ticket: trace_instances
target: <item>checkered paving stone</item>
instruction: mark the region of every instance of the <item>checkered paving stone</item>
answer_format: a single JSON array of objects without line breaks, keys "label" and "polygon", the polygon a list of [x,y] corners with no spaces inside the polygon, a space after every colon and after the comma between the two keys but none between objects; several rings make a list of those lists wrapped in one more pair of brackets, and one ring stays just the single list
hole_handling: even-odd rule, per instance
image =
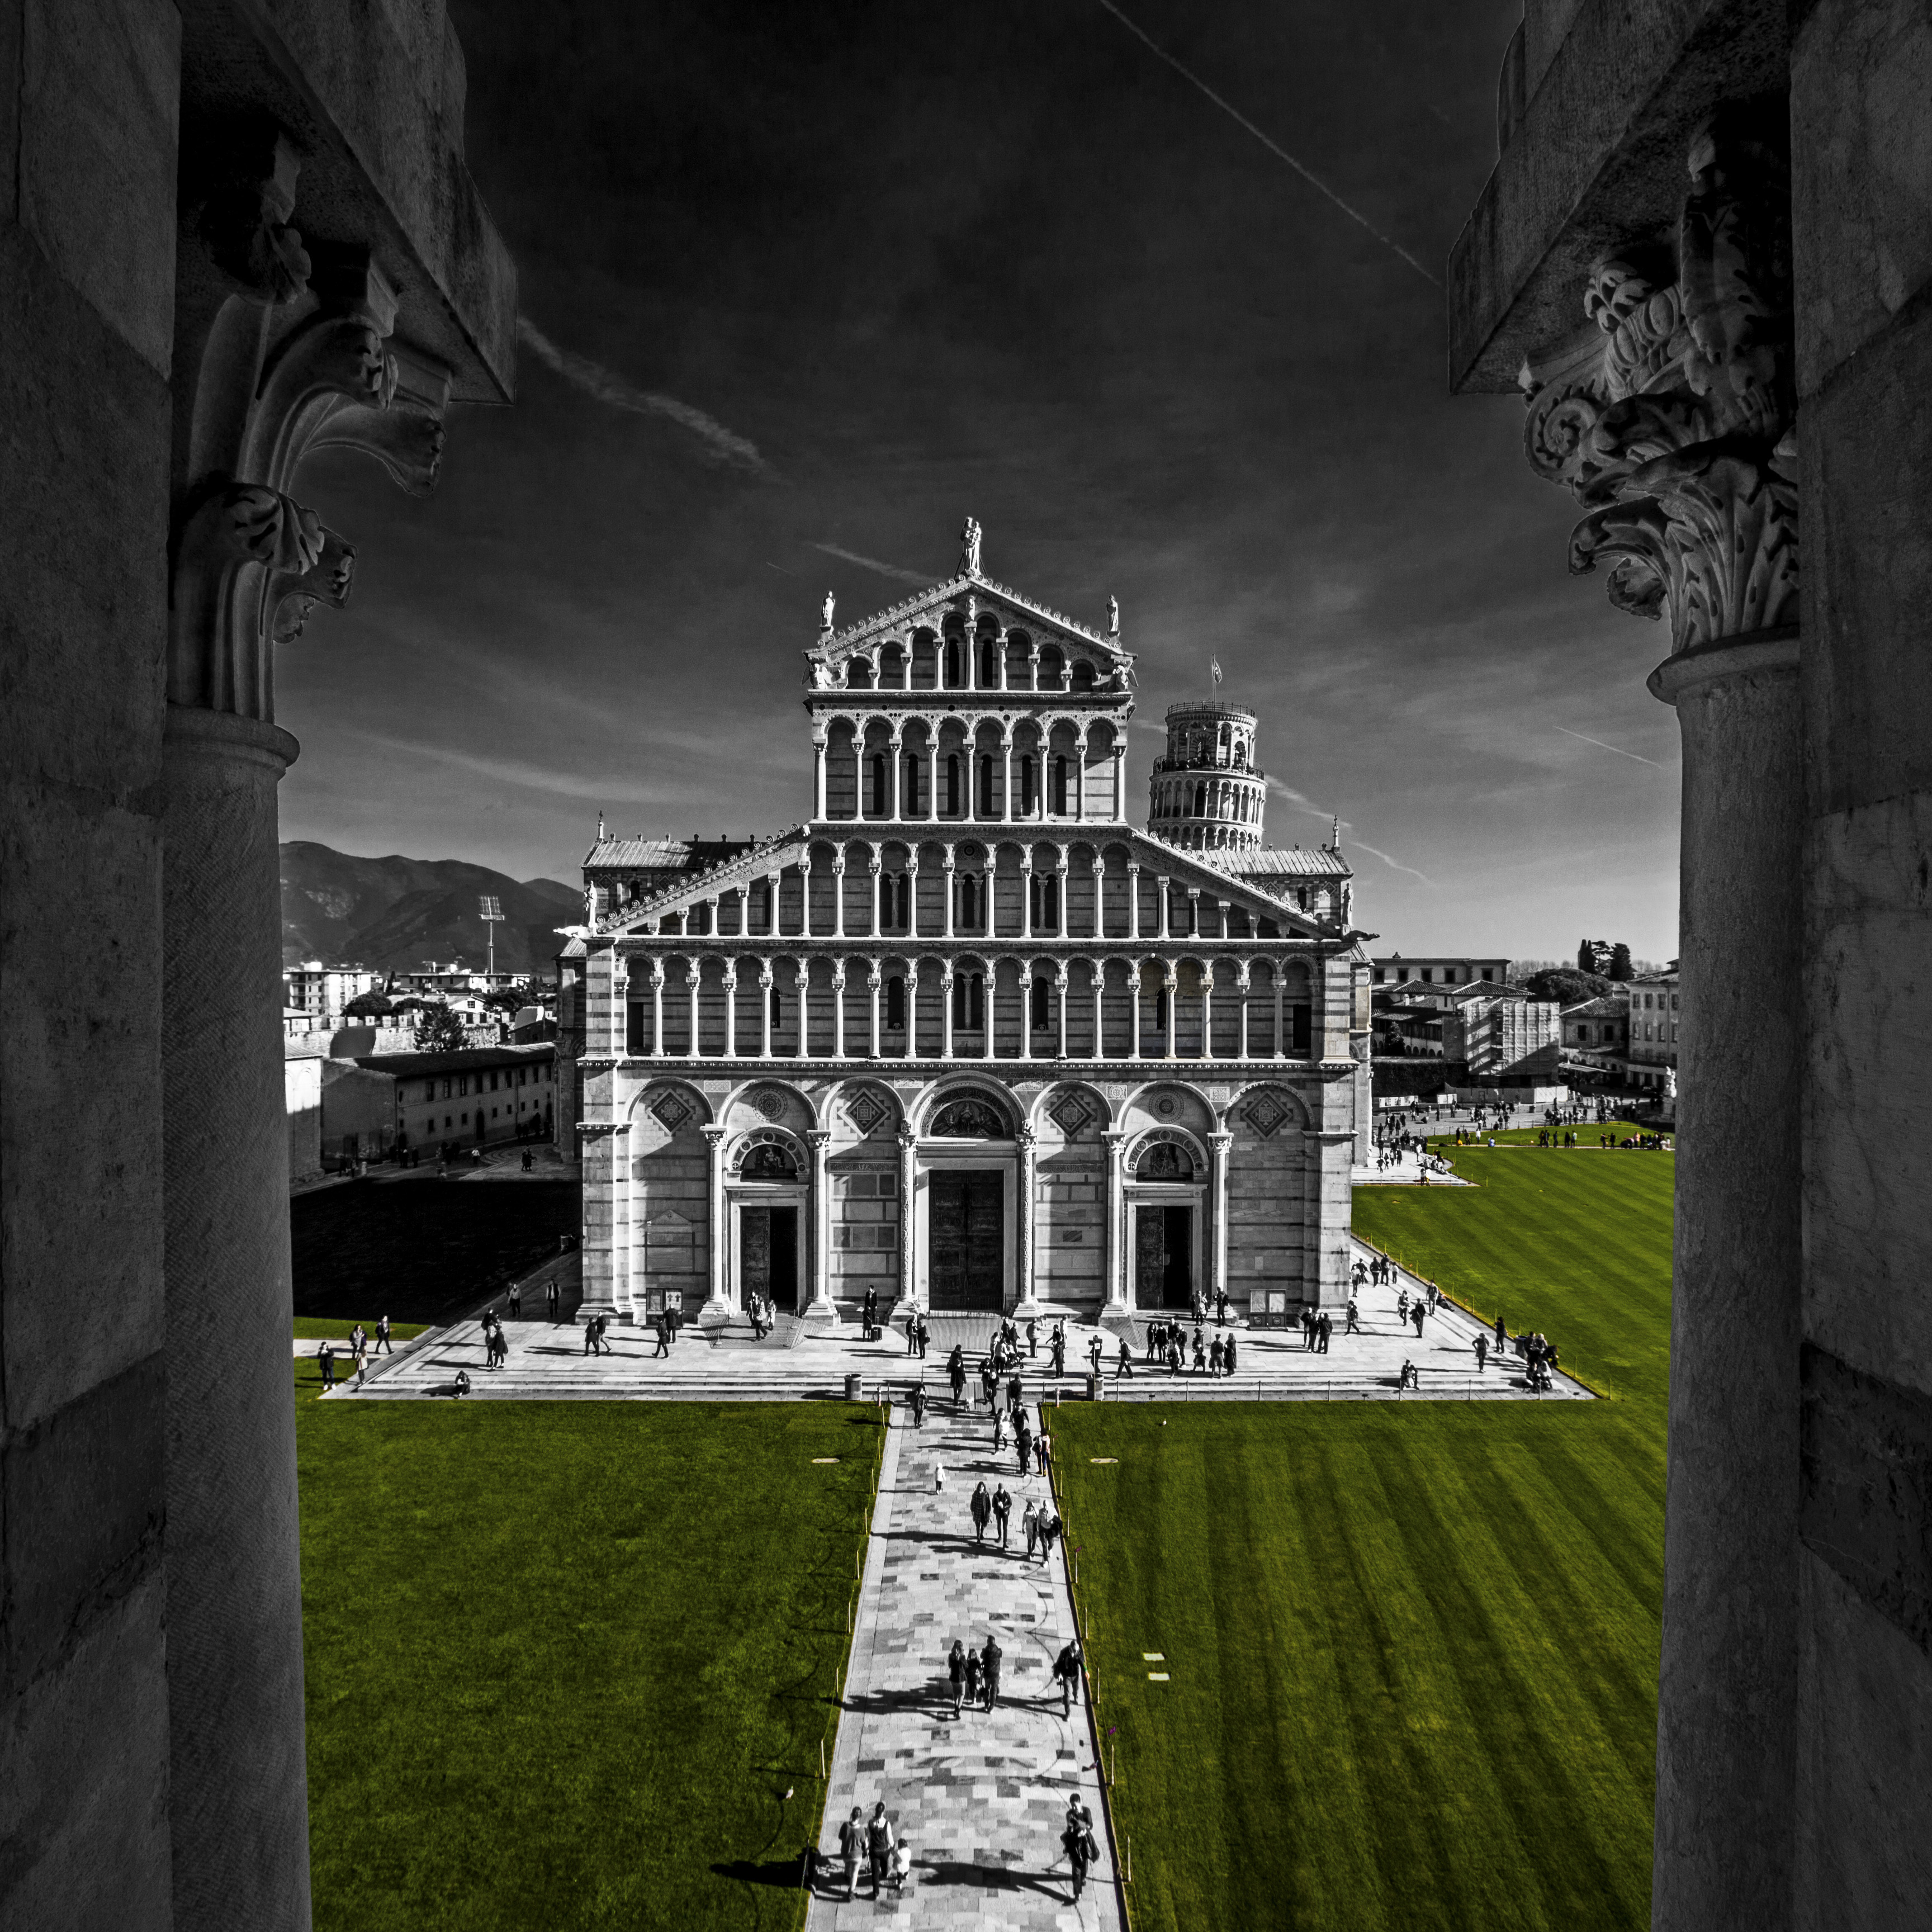
[{"label": "checkered paving stone", "polygon": [[[1028,1500],[1049,1501],[1044,1478],[1017,1478],[1013,1452],[994,1450],[989,1422],[943,1401],[929,1408],[922,1430],[901,1409],[889,1438],[820,1843],[836,1858],[838,1826],[856,1804],[867,1814],[880,1799],[911,1858],[912,1876],[901,1896],[875,1901],[862,1876],[856,1900],[845,1901],[842,1875],[822,1881],[807,1922],[812,1932],[837,1932],[892,1919],[911,1927],[1124,1932],[1107,1840],[1103,1802],[1084,1703],[1064,1718],[1050,1665],[1072,1632],[1062,1544],[1048,1563],[1027,1558],[1020,1520]],[[968,1708],[955,1720],[944,1661],[954,1636],[977,1648],[992,1632],[1004,1652],[1000,1697],[991,1712]],[[1093,1814],[1102,1854],[1076,1904],[1059,1838],[1069,1794],[1076,1790]],[[975,1484],[983,1478],[991,1488],[1003,1480],[1014,1497],[1008,1549],[976,1541],[968,1504]],[[944,1465],[945,1489],[935,1490],[935,1466]]]}]

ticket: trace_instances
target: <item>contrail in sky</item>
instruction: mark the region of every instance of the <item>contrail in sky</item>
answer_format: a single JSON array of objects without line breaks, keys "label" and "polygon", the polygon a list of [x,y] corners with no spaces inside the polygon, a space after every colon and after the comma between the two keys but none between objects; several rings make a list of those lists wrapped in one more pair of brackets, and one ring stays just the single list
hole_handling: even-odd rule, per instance
[{"label": "contrail in sky", "polygon": [[1559,726],[1553,728],[1564,735],[1568,735],[1581,741],[1658,769],[1664,769],[1658,763],[1599,740]]},{"label": "contrail in sky", "polygon": [[1100,4],[1153,52],[1295,172],[1339,209],[1395,254],[1433,286],[1441,290],[1444,285],[1438,278],[1400,244],[1339,196],[1309,169],[1149,36],[1111,0],[1099,0]]},{"label": "contrail in sky", "polygon": [[553,344],[527,317],[518,316],[518,337],[545,364],[585,394],[612,408],[671,420],[698,437],[716,461],[769,478],[776,474],[754,445],[697,408],[662,394],[639,389],[606,367]]},{"label": "contrail in sky", "polygon": [[[1298,811],[1320,819],[1333,820],[1336,815],[1316,805],[1304,795],[1270,776],[1268,781],[1268,788]],[[1396,871],[1413,876],[1432,889],[1434,882],[1415,868],[1406,865],[1354,836],[1354,829],[1348,821],[1340,821],[1341,830],[1351,834],[1351,842]]]},{"label": "contrail in sky", "polygon": [[824,554],[866,568],[891,578],[924,587],[937,581],[932,574],[912,572],[828,543],[812,541],[808,546]]}]

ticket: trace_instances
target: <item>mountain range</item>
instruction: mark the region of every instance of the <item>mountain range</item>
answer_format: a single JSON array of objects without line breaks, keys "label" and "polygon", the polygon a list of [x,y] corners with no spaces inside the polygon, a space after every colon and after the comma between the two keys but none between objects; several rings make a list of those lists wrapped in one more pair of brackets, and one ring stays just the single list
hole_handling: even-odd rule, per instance
[{"label": "mountain range", "polygon": [[488,868],[460,860],[350,856],[313,842],[289,842],[280,847],[284,966],[319,958],[328,964],[358,963],[384,971],[418,970],[427,961],[459,961],[481,970],[488,956],[488,933],[478,905],[483,895],[498,898],[504,917],[494,932],[497,970],[551,976],[562,944],[555,928],[583,918],[582,893],[556,880],[539,878],[519,882]]}]

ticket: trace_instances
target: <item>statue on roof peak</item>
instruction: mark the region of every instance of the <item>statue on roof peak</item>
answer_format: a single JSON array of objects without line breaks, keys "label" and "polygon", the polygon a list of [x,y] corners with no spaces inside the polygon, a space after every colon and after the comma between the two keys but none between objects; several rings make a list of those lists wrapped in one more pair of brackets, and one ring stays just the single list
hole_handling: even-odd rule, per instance
[{"label": "statue on roof peak", "polygon": [[836,603],[836,592],[829,590],[825,594],[821,607],[821,628],[823,632],[828,633],[833,629]]},{"label": "statue on roof peak", "polygon": [[1120,608],[1118,598],[1110,595],[1108,600],[1109,624],[1109,637],[1118,638],[1120,631]]},{"label": "statue on roof peak", "polygon": [[982,528],[976,520],[970,516],[966,520],[962,534],[962,550],[960,571],[962,574],[978,574],[981,568]]}]

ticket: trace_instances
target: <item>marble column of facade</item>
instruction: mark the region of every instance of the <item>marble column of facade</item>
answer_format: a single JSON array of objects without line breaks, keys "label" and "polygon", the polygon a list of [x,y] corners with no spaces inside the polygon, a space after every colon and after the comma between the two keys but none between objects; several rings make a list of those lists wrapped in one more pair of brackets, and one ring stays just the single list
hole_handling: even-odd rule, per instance
[{"label": "marble column of facade", "polygon": [[1066,847],[1055,848],[1058,854],[1054,869],[1054,918],[1052,938],[1063,940],[1067,935],[1066,883],[1070,867]]},{"label": "marble column of facade", "polygon": [[1278,1060],[1286,1058],[1288,1046],[1284,1030],[1286,1009],[1285,1005],[1285,986],[1282,960],[1278,957],[1270,962],[1273,983],[1274,1038],[1273,1057]]},{"label": "marble column of facade", "polygon": [[831,1183],[827,1157],[832,1136],[830,1129],[813,1128],[806,1132],[811,1157],[811,1268],[812,1297],[802,1316],[806,1326],[814,1330],[836,1328],[840,1319],[832,1293],[831,1273]]},{"label": "marble column of facade", "polygon": [[1174,962],[1171,960],[1162,962],[1162,985],[1166,1013],[1162,1059],[1171,1062],[1177,1058],[1178,1012],[1178,970]]},{"label": "marble column of facade", "polygon": [[1232,1132],[1223,1128],[1209,1135],[1213,1229],[1209,1294],[1211,1301],[1228,1292],[1228,1220],[1230,1206],[1228,1159],[1234,1137]]},{"label": "marble column of facade", "polygon": [[1073,815],[1076,822],[1084,822],[1084,787],[1087,738],[1084,728],[1076,734],[1074,748],[1073,772],[1076,784]]},{"label": "marble column of facade", "polygon": [[1030,1122],[1022,1121],[1016,1130],[1017,1162],[1016,1188],[1017,1300],[1012,1313],[1022,1320],[1036,1316],[1040,1310],[1036,1293],[1036,1261],[1037,1134]]},{"label": "marble column of facade", "polygon": [[[1034,962],[1024,955],[1016,960],[1019,1011],[1018,1058],[1029,1061],[1033,1057],[1031,1044],[1033,1027]],[[987,994],[987,1058],[996,1058],[992,1026],[993,990],[989,986]],[[997,978],[997,961],[992,963],[992,977]]]},{"label": "marble column of facade", "polygon": [[882,893],[883,860],[876,850],[868,862],[871,890],[870,937],[880,937],[883,926],[881,901]]},{"label": "marble column of facade", "polygon": [[1023,936],[1028,938],[1038,936],[1038,922],[1035,916],[1035,872],[1030,845],[1023,852],[1020,862],[1020,879]]},{"label": "marble column of facade", "polygon": [[957,884],[957,863],[952,849],[949,845],[942,860],[942,866],[944,875],[944,897],[945,904],[943,936],[949,940],[956,936],[956,916]]},{"label": "marble column of facade", "polygon": [[801,957],[794,961],[796,1014],[796,1042],[794,1057],[803,1060],[808,1054],[808,997],[810,982],[810,966],[808,959]]},{"label": "marble column of facade", "polygon": [[1211,1028],[1212,1022],[1212,994],[1214,984],[1213,966],[1205,963],[1198,969],[1201,988],[1202,1036],[1200,1059],[1210,1061],[1214,1057],[1212,1048]]},{"label": "marble column of facade", "polygon": [[925,1308],[924,1286],[917,1277],[915,1264],[916,1136],[910,1125],[902,1122],[898,1130],[898,1250],[900,1292],[909,1310]]},{"label": "marble column of facade", "polygon": [[1135,1062],[1142,1059],[1141,970],[1138,962],[1130,962],[1126,977],[1129,1011],[1129,1042],[1126,1058]]},{"label": "marble column of facade", "polygon": [[1055,1005],[1056,1057],[1063,1061],[1067,1055],[1067,998],[1070,986],[1069,963],[1062,958],[1054,962],[1054,985]]},{"label": "marble column of facade", "polygon": [[796,863],[801,886],[800,922],[798,936],[806,938],[812,936],[811,886],[813,863],[809,848],[801,853]]},{"label": "marble column of facade", "polygon": [[1164,941],[1170,938],[1171,902],[1171,878],[1166,875],[1156,875],[1157,901],[1157,925],[1155,937]]},{"label": "marble column of facade", "polygon": [[846,868],[846,846],[842,843],[836,847],[831,866],[833,921],[832,935],[835,939],[845,937],[844,922],[844,899],[843,884]]},{"label": "marble column of facade", "polygon": [[814,758],[814,822],[824,823],[827,817],[827,746],[825,730],[821,728],[814,732],[812,740]]},{"label": "marble column of facade", "polygon": [[663,994],[665,977],[665,965],[662,956],[654,956],[650,962],[650,981],[652,1006],[652,1058],[664,1058]]},{"label": "marble column of facade", "polygon": [[736,1030],[737,1012],[737,977],[736,959],[727,957],[722,968],[722,983],[726,999],[725,1032],[722,1056],[730,1059],[737,1057]]},{"label": "marble column of facade", "polygon": [[1106,1162],[1106,1300],[1099,1324],[1112,1334],[1126,1334],[1130,1330],[1132,1318],[1127,1294],[1127,1243],[1126,1231],[1124,1158],[1126,1130],[1108,1127],[1101,1131]]},{"label": "marble column of facade", "polygon": [[846,1058],[845,1037],[846,1014],[844,995],[847,981],[845,961],[842,958],[833,961],[831,974],[833,1026],[832,1057],[842,1060]]},{"label": "marble column of facade", "polygon": [[1249,1010],[1251,988],[1251,962],[1244,960],[1238,964],[1235,983],[1238,998],[1238,1057],[1244,1062],[1250,1058]]},{"label": "marble column of facade", "polygon": [[702,956],[694,956],[687,961],[688,1013],[688,1032],[687,1052],[689,1058],[698,1058],[701,1052],[700,995],[702,974]]},{"label": "marble column of facade", "polygon": [[759,1057],[767,1062],[772,1058],[771,1011],[771,992],[775,982],[771,958],[760,958],[759,979],[760,1013]]},{"label": "marble column of facade", "polygon": [[896,732],[889,737],[887,756],[890,760],[891,784],[889,796],[889,817],[892,822],[897,823],[902,820],[902,785],[904,755],[902,734]]},{"label": "marble column of facade", "polygon": [[1141,868],[1138,863],[1130,862],[1126,868],[1128,886],[1128,938],[1136,939],[1141,936],[1141,914],[1139,891]]},{"label": "marble column of facade", "polygon": [[1124,820],[1126,815],[1125,768],[1125,744],[1117,739],[1112,750],[1113,771],[1112,796],[1113,799],[1112,818],[1117,821]]},{"label": "marble column of facade", "polygon": [[1096,958],[1089,962],[1092,985],[1094,1016],[1092,1058],[1097,1060],[1106,1058],[1104,1031],[1105,958]]},{"label": "marble column of facade", "polygon": [[730,1321],[733,1312],[728,1295],[725,1264],[726,1201],[723,1148],[727,1130],[720,1126],[704,1125],[698,1130],[706,1144],[707,1200],[706,1243],[707,1295],[698,1318],[700,1326],[715,1328]]},{"label": "marble column of facade", "polygon": [[[1002,728],[1000,740],[1003,773],[1000,818],[1004,823],[1010,824],[1013,821],[1012,800],[1012,758],[1013,740],[1012,730],[1009,726]],[[1004,688],[1004,674],[1001,681],[1001,688]]]},{"label": "marble column of facade", "polygon": [[942,1011],[942,1058],[950,1061],[954,1058],[953,1040],[952,994],[955,980],[954,971],[950,960],[942,961],[940,977],[940,988]]}]

